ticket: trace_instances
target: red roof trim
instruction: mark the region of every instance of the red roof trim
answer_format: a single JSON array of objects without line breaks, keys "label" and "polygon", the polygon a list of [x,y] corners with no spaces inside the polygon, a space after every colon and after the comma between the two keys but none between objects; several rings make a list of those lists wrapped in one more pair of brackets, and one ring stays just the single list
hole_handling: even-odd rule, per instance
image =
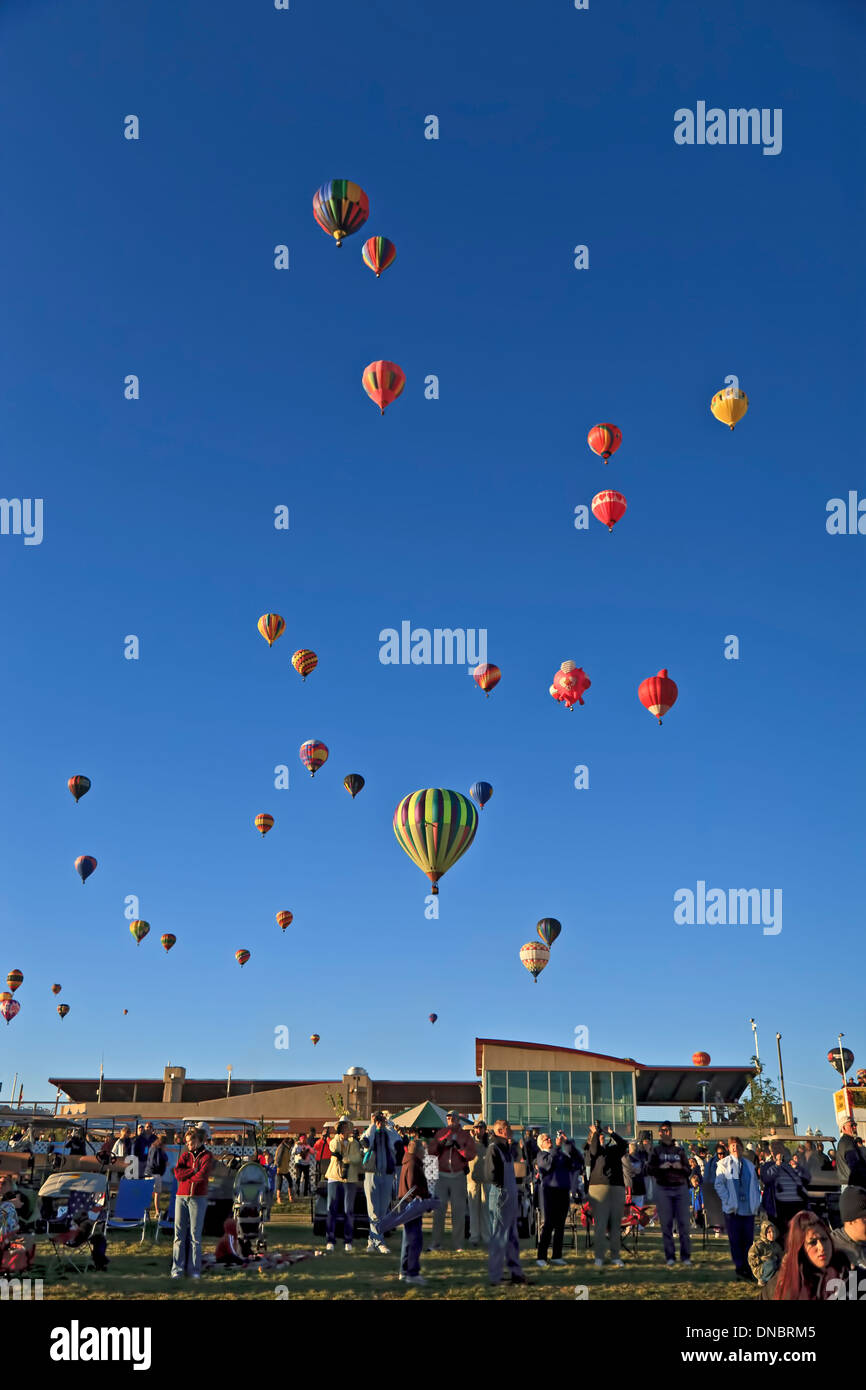
[{"label": "red roof trim", "polygon": [[578,1056],[591,1057],[628,1064],[642,1071],[658,1072],[667,1071],[685,1073],[693,1072],[697,1074],[741,1073],[746,1072],[755,1075],[754,1068],[742,1065],[722,1066],[712,1064],[708,1067],[696,1067],[691,1065],[669,1066],[652,1066],[639,1062],[632,1058],[617,1057],[612,1055],[580,1050],[558,1045],[487,1038],[476,1038],[476,1074],[481,1075],[482,1049],[484,1045],[499,1046],[507,1048],[522,1048],[541,1051],[547,1050],[567,1053]]}]

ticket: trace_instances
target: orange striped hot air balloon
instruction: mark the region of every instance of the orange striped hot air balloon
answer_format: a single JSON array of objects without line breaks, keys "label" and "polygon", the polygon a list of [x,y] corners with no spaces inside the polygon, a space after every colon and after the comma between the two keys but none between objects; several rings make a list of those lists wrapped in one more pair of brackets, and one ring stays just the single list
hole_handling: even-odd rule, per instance
[{"label": "orange striped hot air balloon", "polygon": [[285,629],[285,621],[280,615],[273,613],[266,613],[259,618],[257,626],[260,633],[268,643],[269,647],[281,636]]},{"label": "orange striped hot air balloon", "polygon": [[405,387],[405,375],[398,365],[385,359],[371,362],[365,369],[362,378],[363,388],[371,400],[379,406],[380,414],[384,415],[385,408],[396,400]]},{"label": "orange striped hot air balloon", "polygon": [[291,662],[295,670],[301,675],[303,680],[315,669],[318,663],[318,659],[316,653],[307,649],[300,649],[293,654]]},{"label": "orange striped hot air balloon", "polygon": [[9,991],[5,991],[0,994],[0,1002],[7,1002],[13,1000],[13,993]]},{"label": "orange striped hot air balloon", "polygon": [[235,957],[240,966],[243,967],[251,957],[250,951],[245,949],[240,949],[235,952]]},{"label": "orange striped hot air balloon", "polygon": [[667,668],[662,668],[656,676],[645,679],[639,686],[638,694],[641,702],[648,711],[657,717],[660,726],[662,722],[662,716],[667,713],[676,701],[678,696],[678,688],[674,681],[669,678]]},{"label": "orange striped hot air balloon", "polygon": [[622,434],[618,427],[610,423],[594,425],[587,435],[587,441],[592,451],[603,458],[606,465],[611,455],[619,448],[622,438]]},{"label": "orange striped hot air balloon", "polygon": [[6,982],[11,992],[15,992],[23,982],[23,974],[19,969],[14,969],[9,972]]},{"label": "orange striped hot air balloon", "polygon": [[389,239],[379,236],[373,236],[366,241],[362,248],[362,257],[364,262],[375,274],[378,279],[382,271],[388,268],[394,261],[396,257],[396,249],[394,245]]},{"label": "orange striped hot air balloon", "polygon": [[91,782],[89,778],[83,775],[76,775],[68,778],[68,787],[75,800],[76,804],[91,788]]},{"label": "orange striped hot air balloon", "polygon": [[61,1019],[64,1019],[70,1011],[70,1006],[66,1004],[57,1005],[57,1012]]},{"label": "orange striped hot air balloon", "polygon": [[254,822],[255,828],[264,836],[272,827],[274,823],[274,817],[268,813],[260,813],[255,816]]},{"label": "orange striped hot air balloon", "polygon": [[593,497],[591,504],[592,512],[597,519],[607,526],[608,530],[612,533],[613,527],[622,517],[627,509],[627,502],[623,494],[612,490],[604,490]]},{"label": "orange striped hot air balloon", "polygon": [[329,750],[325,744],[318,740],[307,740],[301,747],[299,751],[300,760],[310,772],[311,777],[315,775],[316,771],[328,760]]},{"label": "orange striped hot air balloon", "polygon": [[501,671],[499,667],[493,664],[483,663],[476,667],[473,673],[473,677],[480,689],[484,691],[485,696],[489,698],[490,692],[494,689],[501,679]]},{"label": "orange striped hot air balloon", "polygon": [[293,920],[293,915],[291,911],[286,910],[276,913],[276,920],[282,931],[286,930]]},{"label": "orange striped hot air balloon", "polygon": [[176,935],[169,933],[165,933],[160,937],[161,944],[166,952],[169,952],[176,943]]}]

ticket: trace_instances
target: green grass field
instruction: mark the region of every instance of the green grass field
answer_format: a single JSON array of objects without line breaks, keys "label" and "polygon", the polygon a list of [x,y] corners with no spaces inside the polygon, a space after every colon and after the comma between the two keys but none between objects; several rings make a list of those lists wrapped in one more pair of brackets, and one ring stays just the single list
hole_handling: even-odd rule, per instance
[{"label": "green grass field", "polygon": [[[163,1299],[275,1299],[277,1286],[284,1286],[288,1299],[409,1299],[418,1301],[443,1299],[500,1300],[575,1299],[575,1285],[587,1286],[589,1299],[755,1300],[758,1288],[733,1280],[727,1239],[710,1239],[704,1248],[698,1232],[693,1234],[693,1270],[664,1267],[659,1231],[652,1227],[641,1234],[637,1258],[624,1251],[625,1269],[596,1271],[580,1236],[576,1255],[566,1234],[565,1268],[537,1269],[533,1242],[522,1243],[523,1270],[532,1283],[525,1287],[488,1285],[486,1255],[476,1250],[423,1254],[421,1267],[428,1286],[414,1288],[398,1283],[400,1232],[389,1237],[390,1255],[366,1254],[363,1240],[350,1255],[339,1249],[280,1271],[253,1274],[225,1271],[205,1273],[200,1281],[170,1280],[171,1233],[163,1233],[158,1244],[127,1234],[113,1235],[109,1244],[110,1269],[104,1274],[90,1273],[58,1280],[52,1248],[40,1237],[35,1274],[43,1270],[44,1299],[158,1300]],[[323,1248],[322,1240],[312,1237],[307,1201],[276,1211],[267,1231],[269,1250]],[[213,1250],[216,1241],[206,1239],[205,1248]]]}]

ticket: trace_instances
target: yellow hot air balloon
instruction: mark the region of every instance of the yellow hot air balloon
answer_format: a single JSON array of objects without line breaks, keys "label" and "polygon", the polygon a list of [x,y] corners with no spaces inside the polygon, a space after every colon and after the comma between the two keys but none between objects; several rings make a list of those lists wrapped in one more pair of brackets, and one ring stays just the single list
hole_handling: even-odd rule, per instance
[{"label": "yellow hot air balloon", "polygon": [[711,411],[715,418],[728,426],[732,430],[747,412],[749,404],[747,394],[735,386],[727,386],[713,396],[711,403]]},{"label": "yellow hot air balloon", "polygon": [[441,788],[429,788],[416,791],[403,798],[395,810],[393,821],[395,836],[405,852],[430,880],[433,894],[438,894],[438,880],[465,852],[472,843],[478,826],[478,813],[472,801],[457,792]]},{"label": "yellow hot air balloon", "polygon": [[270,647],[285,630],[285,621],[280,615],[272,613],[266,613],[259,618],[257,626],[260,633],[265,639]]},{"label": "yellow hot air balloon", "polygon": [[300,649],[294,653],[291,660],[294,668],[302,677],[303,681],[315,669],[318,663],[318,659],[316,653],[308,649]]}]

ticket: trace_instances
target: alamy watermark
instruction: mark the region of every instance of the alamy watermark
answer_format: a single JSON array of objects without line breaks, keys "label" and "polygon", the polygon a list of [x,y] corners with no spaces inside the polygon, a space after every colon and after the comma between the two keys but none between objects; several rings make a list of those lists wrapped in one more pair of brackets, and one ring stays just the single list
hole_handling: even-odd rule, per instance
[{"label": "alamy watermark", "polygon": [[487,664],[487,629],[413,629],[410,621],[403,620],[399,629],[382,629],[379,634],[379,659],[382,664],[447,665],[466,665],[471,674],[478,665]]},{"label": "alamy watermark", "polygon": [[705,881],[697,881],[696,892],[682,887],[674,893],[674,922],[678,925],[762,925],[764,935],[778,935],[782,929],[782,889],[707,889]]},{"label": "alamy watermark", "polygon": [[1,498],[0,503],[0,535],[24,536],[24,545],[41,545],[43,537],[43,499],[9,499]]},{"label": "alamy watermark", "polygon": [[704,100],[698,100],[694,112],[688,108],[678,108],[674,115],[675,124],[674,139],[678,145],[763,145],[763,155],[778,155],[782,150],[782,109],[752,108],[722,109],[708,106]]}]

